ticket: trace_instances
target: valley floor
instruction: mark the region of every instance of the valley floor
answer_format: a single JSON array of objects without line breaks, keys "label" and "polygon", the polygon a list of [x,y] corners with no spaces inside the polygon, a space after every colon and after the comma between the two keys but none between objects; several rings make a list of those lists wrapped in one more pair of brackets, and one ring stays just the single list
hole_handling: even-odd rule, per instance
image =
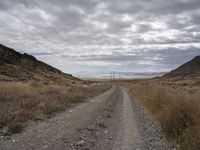
[{"label": "valley floor", "polygon": [[114,84],[111,89],[99,95],[84,102],[80,103],[73,107],[72,107],[50,119],[43,121],[31,122],[22,133],[13,135],[9,138],[5,136],[0,138],[0,150],[40,150],[48,149],[49,150],[58,150],[67,149],[71,150],[84,149],[89,149],[93,150],[97,149],[107,150],[114,149],[112,150],[124,149],[128,150],[139,149],[169,149],[168,145],[165,139],[161,134],[159,128],[150,120],[146,117],[142,110],[134,99],[130,97],[126,90],[122,87]]}]

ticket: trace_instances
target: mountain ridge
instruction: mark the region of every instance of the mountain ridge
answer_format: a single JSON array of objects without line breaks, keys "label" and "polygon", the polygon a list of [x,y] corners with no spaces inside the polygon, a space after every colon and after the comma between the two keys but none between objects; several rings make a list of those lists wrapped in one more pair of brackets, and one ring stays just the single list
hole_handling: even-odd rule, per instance
[{"label": "mountain ridge", "polygon": [[193,59],[187,62],[175,69],[168,73],[163,76],[164,77],[176,77],[180,76],[183,77],[198,76],[200,75],[200,55],[193,58]]},{"label": "mountain ridge", "polygon": [[61,71],[43,62],[38,60],[33,56],[26,53],[22,54],[18,52],[11,48],[9,48],[1,44],[0,45],[0,81],[24,81],[43,82],[47,82],[59,83],[72,81],[78,81],[79,79],[75,77],[74,77],[70,74],[64,73]]}]

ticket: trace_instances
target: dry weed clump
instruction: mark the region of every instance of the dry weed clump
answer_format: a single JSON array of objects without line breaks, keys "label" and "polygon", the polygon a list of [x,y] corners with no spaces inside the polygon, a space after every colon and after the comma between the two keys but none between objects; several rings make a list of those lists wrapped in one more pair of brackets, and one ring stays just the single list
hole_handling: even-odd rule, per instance
[{"label": "dry weed clump", "polygon": [[101,84],[74,84],[69,86],[51,85],[25,83],[7,82],[1,82],[0,85],[0,128],[5,127],[3,126],[8,126],[11,133],[21,132],[22,128],[21,123],[31,119],[36,120],[42,120],[47,117],[52,115],[53,113],[64,110],[68,106],[72,103],[82,102],[85,99],[96,95],[105,90],[109,87]]},{"label": "dry weed clump", "polygon": [[162,129],[168,139],[172,142],[177,143],[180,147],[180,149],[188,150],[189,149],[200,149],[200,89],[198,92],[192,93],[188,91],[182,90],[178,88],[174,89],[166,86],[155,84],[150,84],[146,85],[142,84],[126,84],[126,87],[137,97],[139,101],[144,107],[153,117],[153,118],[159,122]]}]

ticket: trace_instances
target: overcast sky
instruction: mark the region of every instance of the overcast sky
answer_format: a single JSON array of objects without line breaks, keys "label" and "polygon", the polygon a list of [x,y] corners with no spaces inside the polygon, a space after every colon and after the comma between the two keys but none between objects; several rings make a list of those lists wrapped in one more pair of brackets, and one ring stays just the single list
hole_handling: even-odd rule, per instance
[{"label": "overcast sky", "polygon": [[0,43],[13,48],[21,52],[25,52],[33,55],[38,59],[43,61],[68,73],[75,73],[85,71],[108,71],[158,72],[167,71],[172,69],[189,60],[195,56],[200,54],[200,0],[0,0]]}]

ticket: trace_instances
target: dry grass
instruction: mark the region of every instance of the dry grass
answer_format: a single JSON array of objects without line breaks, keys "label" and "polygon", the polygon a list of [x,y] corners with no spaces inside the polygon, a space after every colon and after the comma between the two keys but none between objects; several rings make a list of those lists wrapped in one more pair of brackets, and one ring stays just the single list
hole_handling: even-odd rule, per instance
[{"label": "dry grass", "polygon": [[147,112],[149,112],[153,117],[160,125],[162,129],[169,141],[173,142],[179,145],[180,149],[187,150],[191,149],[193,150],[200,149],[200,87],[190,82],[186,84],[184,81],[180,84],[176,82],[171,83],[164,81],[160,82],[153,80],[138,82],[131,83],[125,83],[125,86],[138,98],[139,102],[143,105]]},{"label": "dry grass", "polygon": [[37,83],[37,84],[26,83],[6,82],[0,82],[0,128],[7,126],[12,133],[21,132],[22,128],[21,123],[30,120],[42,120],[56,112],[64,110],[68,106],[72,103],[80,102],[87,98],[94,96],[103,91],[109,87],[102,84],[84,84],[86,83],[73,84],[69,86],[53,85],[46,85]]}]

